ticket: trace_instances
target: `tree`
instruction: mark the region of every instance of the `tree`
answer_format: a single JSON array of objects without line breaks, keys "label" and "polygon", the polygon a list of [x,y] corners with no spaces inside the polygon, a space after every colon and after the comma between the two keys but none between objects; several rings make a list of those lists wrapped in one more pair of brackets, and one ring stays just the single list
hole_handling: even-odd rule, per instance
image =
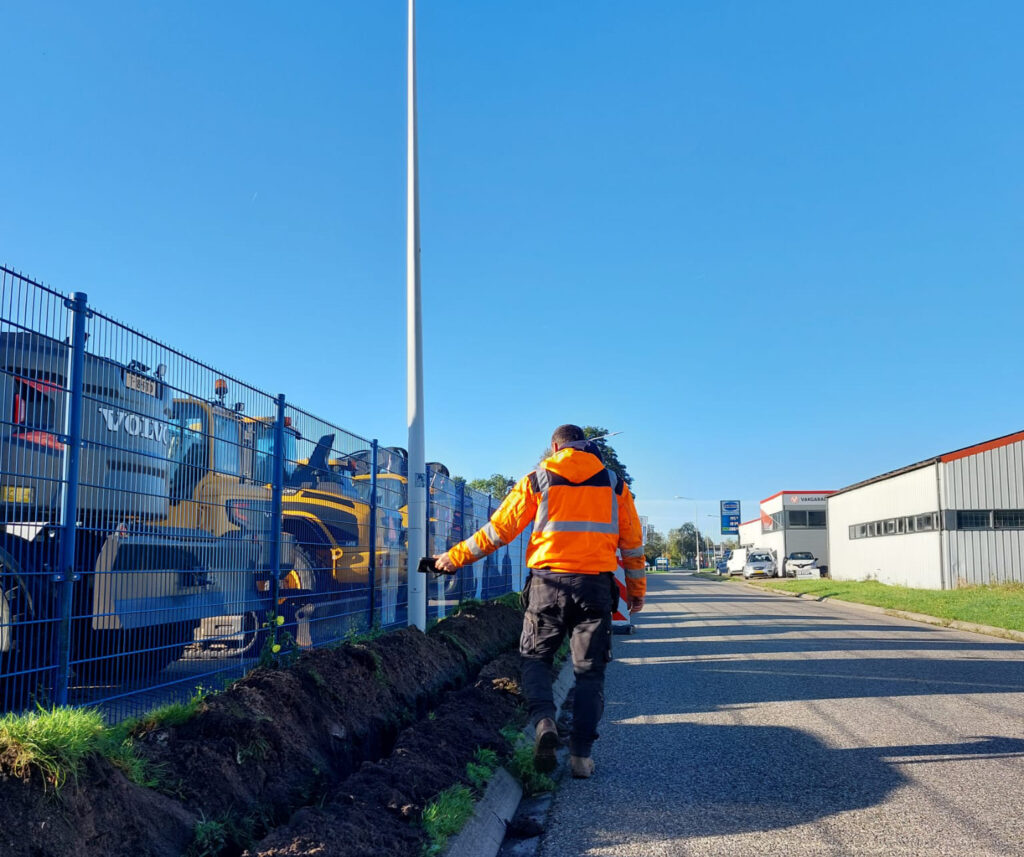
[{"label": "tree", "polygon": [[674,564],[677,560],[681,563],[685,559],[695,557],[698,539],[700,540],[702,559],[713,549],[713,541],[703,533],[698,533],[693,522],[686,522],[679,527],[669,531],[668,538],[668,549],[670,558]]},{"label": "tree", "polygon": [[486,493],[490,494],[498,500],[503,500],[507,495],[515,484],[515,480],[502,474],[496,473],[486,479],[474,479],[466,483],[467,487]]},{"label": "tree", "polygon": [[666,555],[667,543],[665,537],[652,527],[648,527],[647,534],[647,539],[644,546],[645,555],[648,562],[653,563],[660,556]]},{"label": "tree", "polygon": [[605,466],[613,472],[631,488],[634,479],[628,472],[625,465],[620,461],[615,451],[603,436],[609,434],[608,430],[602,427],[588,425],[583,427],[584,434],[587,439],[599,438],[592,442],[598,447]]}]

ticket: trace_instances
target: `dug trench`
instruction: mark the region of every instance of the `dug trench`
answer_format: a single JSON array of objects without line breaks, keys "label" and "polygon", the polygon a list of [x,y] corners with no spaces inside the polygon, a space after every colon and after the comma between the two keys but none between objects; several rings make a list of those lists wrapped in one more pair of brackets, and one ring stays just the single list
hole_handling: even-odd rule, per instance
[{"label": "dug trench", "polygon": [[153,786],[139,786],[103,755],[90,756],[76,778],[57,790],[37,769],[18,770],[14,759],[0,756],[0,853],[7,857],[119,856],[223,857],[315,854],[322,857],[422,855],[426,836],[418,822],[425,805],[442,790],[466,780],[466,767],[479,747],[509,753],[501,729],[516,718],[519,705],[517,642],[522,615],[513,608],[494,603],[471,606],[423,633],[409,628],[369,640],[303,653],[289,667],[258,668],[220,693],[205,697],[191,718],[175,727],[141,721],[131,739]]}]

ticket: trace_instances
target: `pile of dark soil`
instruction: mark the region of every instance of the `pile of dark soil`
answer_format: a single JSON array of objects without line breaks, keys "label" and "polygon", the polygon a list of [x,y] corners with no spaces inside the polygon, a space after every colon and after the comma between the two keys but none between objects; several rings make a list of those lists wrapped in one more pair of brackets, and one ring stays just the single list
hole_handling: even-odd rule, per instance
[{"label": "pile of dark soil", "polygon": [[[23,781],[11,776],[0,759],[0,852],[11,857],[151,855],[181,855],[190,848],[198,821],[216,821],[227,840],[220,851],[226,857],[261,839],[252,854],[419,854],[421,834],[413,824],[426,801],[463,777],[476,746],[505,749],[499,731],[515,712],[518,659],[498,656],[513,649],[521,628],[521,614],[511,608],[490,604],[473,607],[434,626],[426,635],[407,629],[369,641],[305,653],[288,669],[257,669],[221,693],[206,698],[196,716],[181,726],[156,729],[136,737],[138,751],[160,775],[160,792],[134,785],[106,761],[94,758],[78,781],[55,794],[36,774]],[[338,851],[340,838],[353,848]]]},{"label": "pile of dark soil", "polygon": [[420,855],[425,839],[422,829],[415,825],[427,803],[442,790],[465,780],[466,766],[479,746],[502,754],[508,749],[499,729],[513,717],[518,700],[519,657],[510,653],[492,662],[473,685],[447,695],[430,719],[419,721],[402,732],[390,756],[377,763],[367,763],[337,788],[329,791],[320,806],[301,809],[289,823],[276,829],[247,852],[247,857],[282,857],[286,855],[316,855],[320,857],[392,857]]}]

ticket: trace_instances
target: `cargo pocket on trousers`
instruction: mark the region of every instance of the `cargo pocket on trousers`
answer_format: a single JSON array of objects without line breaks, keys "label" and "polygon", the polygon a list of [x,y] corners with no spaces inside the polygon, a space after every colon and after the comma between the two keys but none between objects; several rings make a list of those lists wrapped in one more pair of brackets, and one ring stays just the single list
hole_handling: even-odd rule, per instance
[{"label": "cargo pocket on trousers", "polygon": [[520,655],[527,656],[534,654],[536,648],[537,640],[538,621],[536,615],[528,611],[524,614],[520,645]]},{"label": "cargo pocket on trousers", "polygon": [[521,609],[525,611],[529,608],[529,596],[531,585],[533,578],[532,573],[527,576],[520,594],[520,601]]}]

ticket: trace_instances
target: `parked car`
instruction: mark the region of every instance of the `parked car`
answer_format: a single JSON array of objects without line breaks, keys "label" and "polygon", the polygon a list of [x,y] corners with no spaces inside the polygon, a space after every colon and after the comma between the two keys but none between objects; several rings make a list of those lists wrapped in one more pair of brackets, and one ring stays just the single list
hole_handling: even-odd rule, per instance
[{"label": "parked car", "polygon": [[723,557],[716,562],[716,570],[719,575],[728,575],[728,565],[729,553],[726,553]]},{"label": "parked car", "polygon": [[816,557],[810,551],[794,551],[787,556],[783,565],[783,577],[819,577],[820,575]]},{"label": "parked car", "polygon": [[776,577],[776,565],[775,561],[770,553],[766,551],[751,551],[748,555],[742,571],[744,579],[749,579],[756,576],[767,577]]},{"label": "parked car", "polygon": [[742,574],[747,558],[748,548],[737,548],[732,551],[727,561],[727,572],[730,576]]}]

